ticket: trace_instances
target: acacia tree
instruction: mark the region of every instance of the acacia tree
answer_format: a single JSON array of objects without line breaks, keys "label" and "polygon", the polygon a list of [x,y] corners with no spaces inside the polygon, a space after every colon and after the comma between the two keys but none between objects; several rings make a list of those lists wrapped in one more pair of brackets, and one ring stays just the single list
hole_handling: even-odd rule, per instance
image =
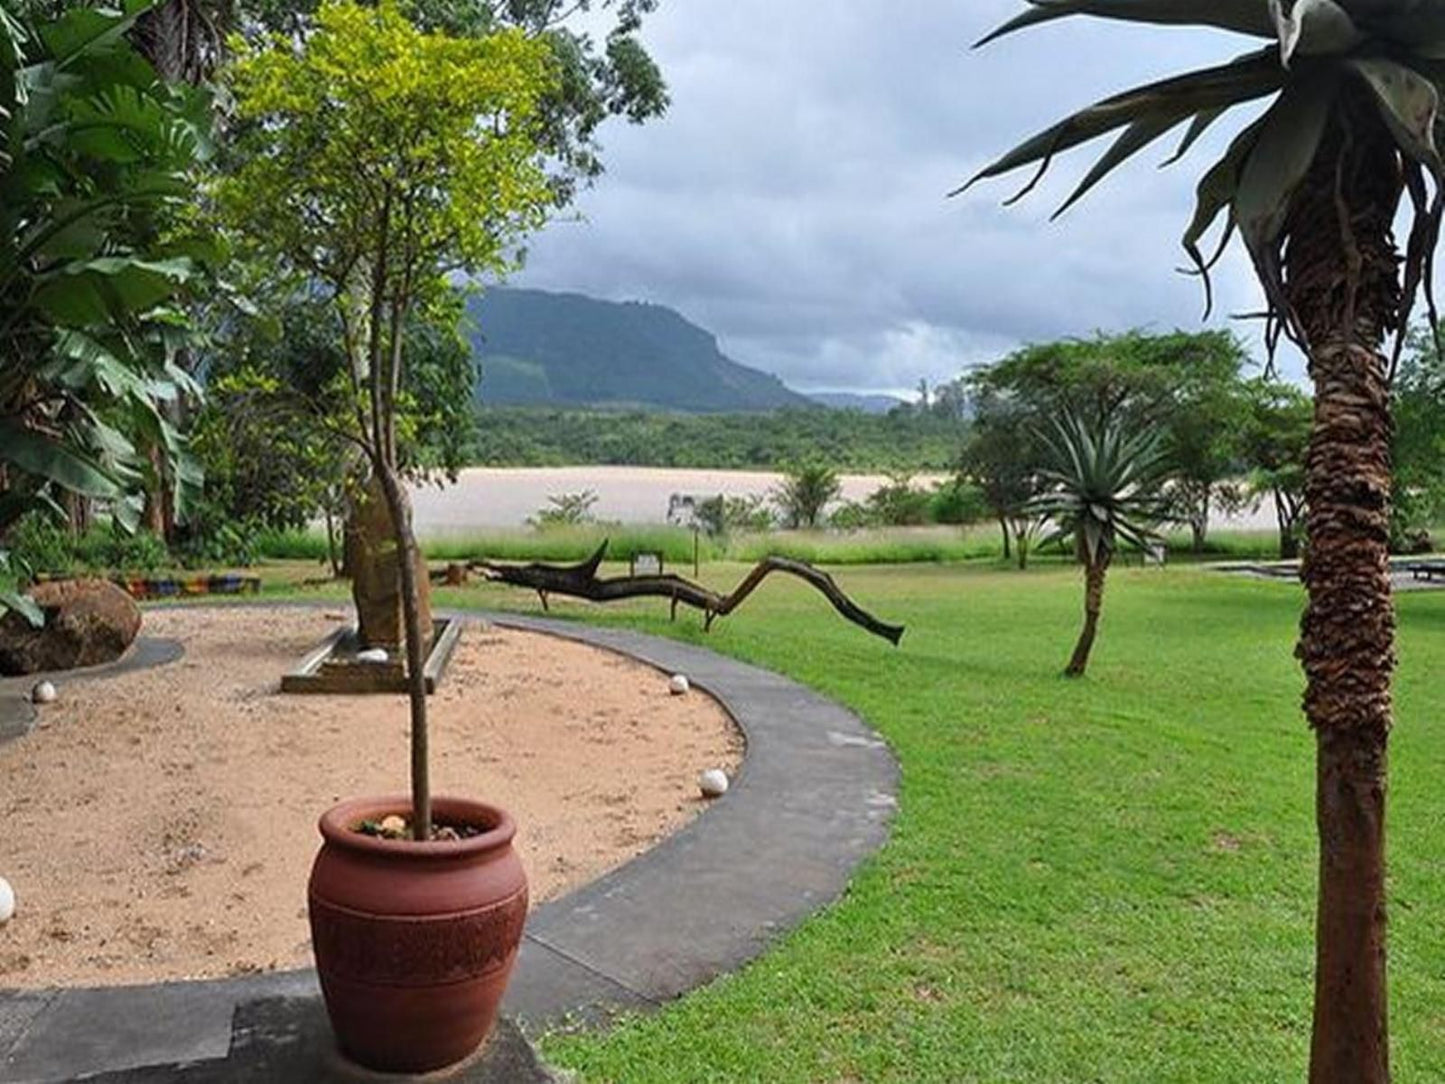
[{"label": "acacia tree", "polygon": [[539,144],[542,101],[554,83],[549,49],[514,29],[462,39],[416,29],[390,1],[372,9],[341,1],[323,5],[302,48],[282,36],[261,47],[241,45],[232,77],[241,124],[240,165],[219,189],[223,212],[254,250],[332,303],[341,332],[344,375],[351,385],[351,411],[344,433],[364,454],[389,510],[397,544],[412,722],[412,836],[429,839],[432,825],[428,771],[424,655],[411,509],[400,476],[399,408],[407,365],[407,318],[446,298],[452,275],[496,273],[515,265],[519,240],[542,225],[552,200]]},{"label": "acacia tree", "polygon": [[1029,503],[1040,491],[1037,469],[1041,454],[1037,432],[1044,418],[1012,392],[1000,390],[979,373],[971,378],[969,397],[974,420],[969,437],[962,448],[959,464],[960,477],[978,486],[989,509],[1001,528],[1005,561],[1015,552],[1020,571],[1027,568],[1030,544],[1040,524]]},{"label": "acacia tree", "polygon": [[1295,386],[1259,377],[1245,384],[1245,416],[1239,439],[1241,460],[1248,471],[1248,488],[1258,497],[1268,496],[1274,507],[1279,538],[1279,555],[1282,561],[1299,557],[1299,530],[1305,507],[1305,465],[1312,421],[1312,410],[1308,398]]},{"label": "acacia tree", "polygon": [[[1403,332],[1419,285],[1428,280],[1442,216],[1445,169],[1436,142],[1445,24],[1442,5],[1414,0],[1051,0],[1036,3],[986,39],[1077,13],[1139,22],[1219,27],[1268,42],[1233,61],[1124,92],[1062,120],[988,166],[974,180],[1035,163],[1046,167],[1056,154],[1112,131],[1123,131],[1065,204],[1071,204],[1122,161],[1185,124],[1181,154],[1231,107],[1272,97],[1264,113],[1243,129],[1199,184],[1197,209],[1183,245],[1206,276],[1210,264],[1199,248],[1211,225],[1225,216],[1224,244],[1238,228],[1265,291],[1271,343],[1285,333],[1304,350],[1315,389],[1314,420],[1306,471],[1308,550],[1302,571],[1309,597],[1297,650],[1306,674],[1305,710],[1316,737],[1320,868],[1315,1001],[1309,1077],[1316,1084],[1381,1084],[1389,1078],[1385,960],[1384,827],[1395,625],[1387,559],[1390,491],[1390,360],[1381,352],[1387,334]],[[1415,211],[1403,260],[1391,230],[1404,193]]]}]

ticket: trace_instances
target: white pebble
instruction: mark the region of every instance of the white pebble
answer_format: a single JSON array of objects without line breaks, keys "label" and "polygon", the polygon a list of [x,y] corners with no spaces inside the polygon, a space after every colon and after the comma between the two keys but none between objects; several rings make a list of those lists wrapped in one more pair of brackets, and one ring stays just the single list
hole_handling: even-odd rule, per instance
[{"label": "white pebble", "polygon": [[356,656],[357,662],[370,664],[375,663],[383,664],[389,661],[389,655],[386,649],[380,648],[373,648],[360,651]]},{"label": "white pebble", "polygon": [[707,798],[717,798],[722,796],[729,790],[729,780],[725,772],[716,768],[703,771],[699,776],[698,783],[702,795]]},{"label": "white pebble", "polygon": [[688,693],[690,689],[690,683],[687,677],[682,674],[676,674],[671,677],[669,684],[669,690],[672,695],[679,696]]},{"label": "white pebble", "polygon": [[11,886],[4,878],[0,878],[0,926],[5,925],[13,915],[15,910],[15,895]]},{"label": "white pebble", "polygon": [[55,685],[49,681],[41,681],[34,686],[31,696],[33,702],[39,704],[50,703],[55,701],[57,697],[57,691]]}]

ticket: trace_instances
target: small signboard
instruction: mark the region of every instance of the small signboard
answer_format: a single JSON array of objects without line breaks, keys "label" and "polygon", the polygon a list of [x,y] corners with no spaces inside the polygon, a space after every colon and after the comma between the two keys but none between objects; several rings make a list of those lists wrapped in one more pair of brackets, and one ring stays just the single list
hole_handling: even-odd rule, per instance
[{"label": "small signboard", "polygon": [[640,552],[635,554],[630,563],[630,569],[632,577],[643,576],[654,576],[663,574],[663,554],[655,552]]}]

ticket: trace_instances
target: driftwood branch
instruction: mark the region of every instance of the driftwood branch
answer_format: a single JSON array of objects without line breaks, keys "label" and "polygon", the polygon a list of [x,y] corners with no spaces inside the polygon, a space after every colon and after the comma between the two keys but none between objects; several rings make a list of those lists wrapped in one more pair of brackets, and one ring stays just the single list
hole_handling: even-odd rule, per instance
[{"label": "driftwood branch", "polygon": [[725,596],[674,574],[597,578],[597,574],[609,544],[606,540],[590,558],[578,564],[567,566],[538,563],[522,565],[475,561],[468,567],[480,571],[490,580],[536,591],[545,603],[549,594],[567,595],[601,603],[640,597],[669,598],[674,619],[679,602],[694,607],[704,613],[704,627],[710,629],[715,618],[730,615],[772,572],[785,572],[803,579],[821,592],[844,618],[897,645],[904,634],[905,627],[882,622],[855,604],[829,575],[804,562],[771,555],[758,563],[733,592]]}]

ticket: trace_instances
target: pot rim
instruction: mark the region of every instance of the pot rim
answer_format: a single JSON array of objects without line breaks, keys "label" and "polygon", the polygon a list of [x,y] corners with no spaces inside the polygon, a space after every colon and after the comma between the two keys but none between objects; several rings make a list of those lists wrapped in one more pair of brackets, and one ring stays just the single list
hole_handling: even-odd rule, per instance
[{"label": "pot rim", "polygon": [[491,828],[476,836],[457,840],[429,841],[396,840],[366,835],[354,830],[359,821],[395,814],[406,816],[412,809],[411,795],[389,795],[376,797],[359,797],[340,802],[321,815],[317,826],[326,843],[351,851],[396,858],[431,859],[451,859],[475,857],[508,847],[515,836],[516,824],[510,813],[500,807],[480,801],[436,795],[432,802],[434,817],[472,824],[493,824]]}]

